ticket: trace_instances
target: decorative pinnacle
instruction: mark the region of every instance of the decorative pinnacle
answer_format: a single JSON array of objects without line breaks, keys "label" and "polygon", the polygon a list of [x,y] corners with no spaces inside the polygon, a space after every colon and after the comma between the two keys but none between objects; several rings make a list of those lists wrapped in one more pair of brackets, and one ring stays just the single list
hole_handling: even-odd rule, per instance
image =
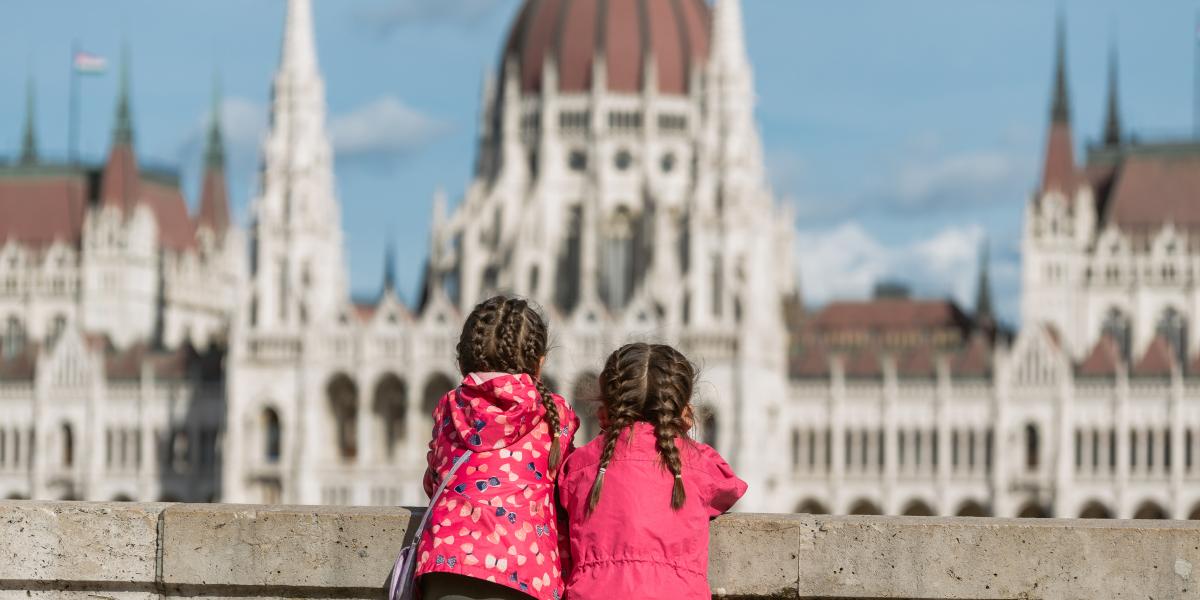
[{"label": "decorative pinnacle", "polygon": [[131,145],[133,141],[133,130],[130,107],[129,60],[129,51],[126,44],[122,50],[122,62],[121,66],[116,121],[113,137],[114,145]]},{"label": "decorative pinnacle", "polygon": [[1068,123],[1070,119],[1069,94],[1067,82],[1066,65],[1066,31],[1065,18],[1060,11],[1058,19],[1057,31],[1055,75],[1052,110],[1052,121],[1058,123]]},{"label": "decorative pinnacle", "polygon": [[212,106],[212,114],[205,155],[206,168],[216,170],[223,170],[225,166],[225,153],[221,128],[220,113],[221,96],[219,76],[214,74],[214,80]]},{"label": "decorative pinnacle", "polygon": [[31,74],[27,83],[26,106],[26,119],[19,161],[21,165],[31,165],[38,162],[38,154],[35,130],[35,88],[33,78]]},{"label": "decorative pinnacle", "polygon": [[1109,72],[1107,110],[1103,139],[1105,146],[1118,146],[1121,141],[1121,128],[1119,112],[1118,89],[1118,56],[1116,42],[1112,43],[1109,56]]}]

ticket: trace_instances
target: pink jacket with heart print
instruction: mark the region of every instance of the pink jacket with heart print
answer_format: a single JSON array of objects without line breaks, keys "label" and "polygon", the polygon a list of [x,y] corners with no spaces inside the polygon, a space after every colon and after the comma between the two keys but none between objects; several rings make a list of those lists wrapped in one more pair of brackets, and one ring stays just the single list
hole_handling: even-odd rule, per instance
[{"label": "pink jacket with heart print", "polygon": [[[417,576],[429,573],[452,573],[503,584],[540,600],[558,600],[563,597],[562,565],[560,557],[555,496],[556,473],[549,471],[550,433],[544,420],[545,412],[532,377],[524,374],[472,373],[455,389],[443,396],[436,407],[424,489],[430,495],[465,450],[473,451],[431,511],[430,525],[418,545]],[[559,441],[564,462],[571,450],[573,437],[580,420],[561,397],[553,395],[560,417]]]},{"label": "pink jacket with heart print", "polygon": [[575,451],[564,465],[558,493],[569,523],[570,549],[573,567],[567,578],[567,600],[699,600],[712,598],[707,579],[710,519],[730,509],[748,487],[713,448],[683,437],[675,441],[680,450],[686,501],[678,512],[670,508],[674,476],[663,466],[658,453],[653,426],[640,421],[621,433],[606,473],[599,501],[593,513],[587,514],[588,497],[598,472],[605,437],[601,436]]}]

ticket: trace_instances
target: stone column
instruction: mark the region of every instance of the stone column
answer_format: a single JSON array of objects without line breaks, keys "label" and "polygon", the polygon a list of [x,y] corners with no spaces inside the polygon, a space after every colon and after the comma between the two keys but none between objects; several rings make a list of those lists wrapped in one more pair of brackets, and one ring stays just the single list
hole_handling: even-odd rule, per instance
[{"label": "stone column", "polygon": [[1132,507],[1128,506],[1128,484],[1131,470],[1130,459],[1130,429],[1128,424],[1129,410],[1129,382],[1127,369],[1123,366],[1118,369],[1116,380],[1114,428],[1117,434],[1117,451],[1114,514],[1117,518],[1128,518],[1132,516]]},{"label": "stone column", "polygon": [[[992,456],[989,475],[992,499],[992,516],[1001,517],[1013,516],[1008,495],[1007,437],[1009,429],[1008,416],[1008,406],[1010,394],[1011,376],[1009,358],[1006,352],[997,354],[993,359],[993,395],[991,405],[993,434],[991,438],[991,447],[986,449],[983,455],[977,456],[977,460],[986,464],[987,456]],[[987,443],[986,429],[983,436],[983,443]]]},{"label": "stone column", "polygon": [[1182,496],[1185,465],[1183,411],[1184,384],[1181,369],[1177,366],[1172,369],[1170,401],[1168,411],[1168,419],[1170,438],[1162,444],[1164,452],[1169,452],[1171,459],[1169,470],[1170,487],[1168,515],[1176,519],[1186,519],[1188,508],[1185,504]]},{"label": "stone column", "polygon": [[936,436],[932,443],[936,445],[936,452],[938,459],[936,466],[936,500],[937,504],[934,508],[936,514],[951,515],[953,511],[948,494],[951,476],[951,440],[949,419],[951,398],[953,390],[949,365],[945,357],[941,356],[937,358],[936,369],[937,381],[935,395],[935,426]]},{"label": "stone column", "polygon": [[1054,472],[1053,477],[1053,517],[1068,518],[1072,502],[1075,458],[1074,447],[1074,390],[1072,370],[1064,358],[1060,372],[1062,379],[1059,386],[1054,432],[1056,436],[1056,451],[1053,457]]},{"label": "stone column", "polygon": [[888,513],[894,512],[896,485],[898,477],[898,438],[897,425],[898,383],[895,365],[895,361],[889,357],[883,364],[884,379],[883,408],[882,412],[884,436],[884,463],[881,467],[882,481],[881,500],[883,512]]},{"label": "stone column", "polygon": [[845,471],[844,452],[844,415],[845,385],[844,362],[843,357],[837,355],[831,362],[831,374],[829,418],[829,432],[830,438],[828,447],[830,454],[824,458],[830,461],[829,480],[832,498],[831,510],[838,513],[847,512],[849,507],[844,505],[846,501],[843,485]]}]

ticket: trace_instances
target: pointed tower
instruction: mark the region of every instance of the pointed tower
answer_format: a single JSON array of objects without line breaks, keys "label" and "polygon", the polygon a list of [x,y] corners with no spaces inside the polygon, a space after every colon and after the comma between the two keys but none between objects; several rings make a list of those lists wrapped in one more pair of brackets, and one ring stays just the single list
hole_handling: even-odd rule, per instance
[{"label": "pointed tower", "polygon": [[1118,90],[1118,54],[1116,44],[1114,41],[1109,52],[1107,103],[1106,114],[1104,126],[1103,141],[1105,146],[1112,147],[1120,146],[1121,140],[1121,126],[1119,113]]},{"label": "pointed tower", "polygon": [[389,238],[385,251],[382,294],[392,293],[394,295],[396,292],[396,279],[395,275],[396,267],[396,251],[394,239]]},{"label": "pointed tower", "polygon": [[38,162],[38,153],[35,129],[35,89],[33,79],[31,75],[27,83],[26,106],[26,117],[19,160],[19,164],[26,166],[33,165]]},{"label": "pointed tower", "polygon": [[711,52],[708,68],[708,87],[711,124],[710,143],[715,139],[719,161],[726,168],[737,167],[743,169],[748,180],[761,181],[764,171],[762,164],[762,152],[754,114],[755,99],[753,75],[746,47],[741,0],[717,0],[713,6]]},{"label": "pointed tower", "polygon": [[1057,27],[1056,59],[1051,110],[1051,119],[1044,164],[1042,184],[1042,192],[1057,191],[1069,196],[1074,190],[1077,181],[1070,118],[1070,108],[1066,68],[1066,38],[1065,19],[1060,14]]},{"label": "pointed tower", "polygon": [[225,153],[220,118],[220,98],[219,84],[214,81],[214,90],[211,121],[206,146],[204,172],[200,205],[197,217],[198,227],[207,227],[220,239],[226,232],[230,224],[230,214],[225,171]]},{"label": "pointed tower", "polygon": [[975,308],[975,321],[978,328],[986,331],[994,329],[996,323],[993,310],[989,271],[990,257],[989,244],[986,238],[981,244],[979,257],[978,278]]},{"label": "pointed tower", "polygon": [[314,39],[311,0],[289,0],[280,63],[273,82],[270,130],[264,144],[261,175],[262,189],[253,206],[254,266],[254,304],[258,314],[251,321],[268,328],[292,327],[333,318],[348,299],[339,206],[334,190],[332,146],[326,131],[325,89],[318,65]]},{"label": "pointed tower", "polygon": [[130,94],[129,53],[126,47],[123,52],[115,121],[109,155],[102,175],[101,202],[104,207],[114,206],[124,211],[131,210],[137,202],[138,182],[138,168],[133,143],[134,137],[130,105]]}]

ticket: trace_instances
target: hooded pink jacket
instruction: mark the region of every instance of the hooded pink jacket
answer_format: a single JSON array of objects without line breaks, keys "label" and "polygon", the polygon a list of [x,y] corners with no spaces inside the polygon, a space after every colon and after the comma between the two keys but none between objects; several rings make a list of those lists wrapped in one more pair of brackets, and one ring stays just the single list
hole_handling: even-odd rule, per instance
[{"label": "hooded pink jacket", "polygon": [[679,512],[671,509],[673,477],[663,466],[656,449],[653,426],[640,422],[622,433],[607,469],[599,504],[590,516],[586,511],[591,488],[597,475],[604,441],[602,436],[575,451],[565,464],[560,479],[559,497],[568,518],[573,568],[567,578],[568,600],[623,599],[699,600],[712,598],[707,580],[709,519],[728,511],[748,487],[713,448],[686,438],[676,440],[681,452],[686,500]]},{"label": "hooded pink jacket", "polygon": [[[432,573],[453,573],[505,585],[541,600],[559,600],[563,593],[554,493],[556,476],[548,467],[551,438],[543,419],[545,412],[532,378],[527,375],[471,373],[459,387],[443,396],[436,407],[425,482],[426,493],[430,495],[458,457],[469,449],[474,453],[461,468],[437,504],[431,507],[430,525],[418,546],[417,576]],[[561,397],[553,395],[560,417],[559,441],[564,459],[570,452],[579,420]]]}]

